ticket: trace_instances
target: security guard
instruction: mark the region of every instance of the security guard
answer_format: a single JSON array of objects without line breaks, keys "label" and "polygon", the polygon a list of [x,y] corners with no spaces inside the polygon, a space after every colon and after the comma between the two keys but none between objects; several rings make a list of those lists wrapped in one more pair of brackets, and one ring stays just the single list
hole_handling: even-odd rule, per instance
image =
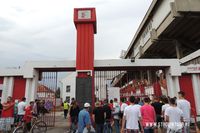
[{"label": "security guard", "polygon": [[66,120],[68,112],[69,108],[69,103],[65,100],[63,104],[64,113],[64,117]]}]

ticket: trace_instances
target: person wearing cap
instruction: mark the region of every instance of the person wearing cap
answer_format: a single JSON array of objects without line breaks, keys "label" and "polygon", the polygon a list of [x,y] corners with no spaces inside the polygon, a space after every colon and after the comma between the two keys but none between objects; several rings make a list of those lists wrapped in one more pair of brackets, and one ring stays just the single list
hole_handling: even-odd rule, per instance
[{"label": "person wearing cap", "polygon": [[91,129],[91,123],[89,111],[90,105],[89,103],[85,103],[84,106],[84,108],[79,112],[78,119],[78,133],[83,133],[84,128],[87,128],[88,131],[92,130]]}]

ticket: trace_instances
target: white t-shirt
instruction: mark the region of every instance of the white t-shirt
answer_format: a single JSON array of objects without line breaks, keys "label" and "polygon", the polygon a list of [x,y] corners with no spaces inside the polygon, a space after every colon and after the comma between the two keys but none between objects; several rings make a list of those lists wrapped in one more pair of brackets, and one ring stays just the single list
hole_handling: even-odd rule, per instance
[{"label": "white t-shirt", "polygon": [[119,118],[120,106],[118,105],[116,105],[113,112],[112,111],[113,115],[114,113],[113,118],[118,120]]},{"label": "white t-shirt", "polygon": [[177,100],[177,107],[179,107],[183,112],[183,117],[185,122],[189,122],[190,121],[191,107],[190,102],[185,99],[179,99],[181,100]]},{"label": "white t-shirt", "polygon": [[140,111],[141,105],[137,104],[136,104],[135,105]]},{"label": "white t-shirt", "polygon": [[122,103],[121,108],[122,113],[128,105],[126,103]]},{"label": "white t-shirt", "polygon": [[126,129],[139,129],[139,127],[138,123],[140,116],[141,118],[141,114],[140,110],[137,105],[129,105],[129,106],[125,108],[124,113],[125,118],[126,116]]},{"label": "white t-shirt", "polygon": [[24,115],[25,114],[25,110],[26,104],[24,101],[21,101],[18,105],[18,115]]},{"label": "white t-shirt", "polygon": [[181,122],[181,117],[183,117],[183,113],[182,110],[177,107],[173,107],[171,106],[167,108],[166,108],[165,112],[165,116],[168,116],[169,118],[168,128],[173,130],[177,131],[183,127],[183,124]]},{"label": "white t-shirt", "polygon": [[168,104],[164,104],[162,107],[162,112],[166,110],[166,108],[170,107],[170,105]]},{"label": "white t-shirt", "polygon": [[[171,106],[168,104],[164,104],[162,107],[162,112],[166,113],[165,112],[165,110],[169,107]],[[165,114],[163,114],[164,116],[163,117],[165,118]]]}]

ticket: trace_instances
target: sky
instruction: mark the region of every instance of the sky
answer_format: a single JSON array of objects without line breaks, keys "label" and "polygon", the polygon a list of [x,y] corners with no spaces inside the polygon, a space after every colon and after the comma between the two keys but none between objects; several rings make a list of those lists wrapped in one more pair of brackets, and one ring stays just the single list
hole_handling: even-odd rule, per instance
[{"label": "sky", "polygon": [[121,50],[127,50],[134,35],[150,5],[152,0],[0,0],[0,67],[15,67],[22,66],[26,61],[45,60],[75,60],[76,56],[76,29],[73,20],[73,8],[94,7],[96,8],[97,22],[97,34],[95,34],[95,59],[118,59],[120,56]]}]

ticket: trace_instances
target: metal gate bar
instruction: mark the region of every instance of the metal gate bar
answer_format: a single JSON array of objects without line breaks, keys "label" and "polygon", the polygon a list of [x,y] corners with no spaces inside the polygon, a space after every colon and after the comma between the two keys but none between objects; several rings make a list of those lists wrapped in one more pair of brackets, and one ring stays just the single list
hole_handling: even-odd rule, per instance
[{"label": "metal gate bar", "polygon": [[[126,71],[124,70],[110,71],[95,71],[95,92],[97,100],[109,99],[108,98],[108,90],[107,90],[110,85],[108,81],[112,81],[112,87],[119,87],[121,92],[124,92],[123,96],[127,97],[133,94],[134,92],[134,95],[143,96],[141,97],[149,96],[154,94],[154,88],[153,88],[155,84],[160,84],[161,87],[162,87],[161,81],[160,82],[159,72],[162,71],[164,75],[164,71],[158,68],[159,69],[154,69],[156,68],[152,69],[148,69],[140,70],[141,69],[135,70],[130,70],[130,69]],[[165,80],[165,84],[166,82],[166,80],[165,79],[161,79],[164,80]],[[117,83],[113,83],[116,81],[117,81]],[[141,94],[141,91],[145,91],[143,92]],[[162,78],[164,77],[163,75]],[[143,88],[145,89],[140,89]]]},{"label": "metal gate bar", "polygon": [[42,72],[42,78],[40,82],[39,80],[39,84],[38,88],[40,88],[37,92],[38,98],[41,102],[40,106],[45,108],[44,109],[49,113],[45,113],[43,116],[42,114],[42,120],[46,122],[47,126],[49,126],[51,127],[55,125],[55,110],[56,98],[55,93],[57,89],[57,81],[58,75],[57,77],[57,72]]}]

